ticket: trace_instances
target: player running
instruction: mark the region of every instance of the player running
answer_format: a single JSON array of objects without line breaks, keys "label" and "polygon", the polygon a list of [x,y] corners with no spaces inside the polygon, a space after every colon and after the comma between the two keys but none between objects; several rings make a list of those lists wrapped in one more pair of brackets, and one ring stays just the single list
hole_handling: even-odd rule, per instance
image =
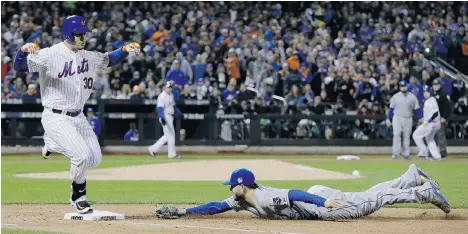
[{"label": "player running", "polygon": [[399,82],[399,86],[400,92],[393,95],[390,101],[390,106],[387,117],[386,122],[386,126],[389,127],[392,123],[393,127],[393,133],[392,156],[393,159],[397,159],[399,154],[401,153],[402,146],[401,135],[403,135],[403,158],[409,160],[410,158],[410,142],[411,132],[413,124],[413,110],[415,110],[418,121],[422,118],[422,114],[420,108],[417,97],[412,93],[408,91],[407,82],[403,80]]},{"label": "player running", "polygon": [[320,185],[313,186],[306,192],[301,190],[272,188],[256,184],[254,173],[244,168],[233,171],[230,179],[222,183],[230,186],[233,196],[223,201],[211,202],[188,209],[179,209],[173,206],[160,205],[156,206],[156,215],[161,218],[177,218],[187,215],[203,214],[210,215],[221,213],[230,210],[238,211],[243,210],[249,211],[259,217],[273,219],[304,220],[331,220],[354,219],[369,215],[386,205],[401,203],[432,203],[448,214],[450,211],[449,203],[439,191],[440,187],[430,177],[413,163],[404,174],[393,180],[378,184],[363,192],[345,192]]},{"label": "player running", "polygon": [[72,191],[70,197],[70,204],[80,213],[89,213],[93,210],[86,197],[86,173],[88,168],[96,167],[100,164],[102,155],[99,143],[95,133],[82,112],[85,104],[92,91],[97,72],[120,63],[131,52],[140,53],[140,45],[136,43],[131,43],[109,53],[92,52],[84,50],[89,30],[87,26],[88,22],[84,17],[74,15],[66,18],[62,26],[62,34],[64,41],[48,48],[39,49],[38,45],[31,43],[25,44],[18,52],[14,62],[14,69],[21,72],[39,72],[42,104],[44,107],[41,122],[45,131],[44,138],[45,146],[42,154],[49,157],[51,152],[55,152],[63,154],[71,160],[70,175],[72,182]]},{"label": "player running", "polygon": [[[413,134],[413,138],[419,150],[418,157],[427,158],[429,152],[430,152],[434,160],[438,161],[441,160],[441,155],[437,146],[434,139],[435,134],[440,130],[441,126],[439,109],[438,104],[431,87],[427,86],[424,86],[424,95],[425,99],[423,111],[424,115],[424,122],[415,130]],[[424,137],[427,143],[427,148],[423,140]]]},{"label": "player running", "polygon": [[164,135],[154,144],[148,147],[149,153],[154,157],[163,145],[167,143],[168,147],[168,158],[180,158],[181,156],[176,153],[175,144],[175,129],[173,124],[174,115],[177,117],[183,115],[177,107],[176,107],[172,90],[175,85],[173,81],[166,81],[165,91],[161,93],[158,97],[157,102],[156,111],[159,116],[159,120],[163,128]]}]

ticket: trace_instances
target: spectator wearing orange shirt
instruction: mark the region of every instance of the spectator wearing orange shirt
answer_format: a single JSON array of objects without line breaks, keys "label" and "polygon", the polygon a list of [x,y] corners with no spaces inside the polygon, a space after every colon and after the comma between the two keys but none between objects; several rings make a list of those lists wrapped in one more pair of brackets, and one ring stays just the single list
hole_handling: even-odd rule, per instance
[{"label": "spectator wearing orange shirt", "polygon": [[287,61],[289,68],[291,71],[295,71],[299,70],[300,66],[300,62],[298,56],[298,52],[296,51],[294,51],[292,56],[287,59]]},{"label": "spectator wearing orange shirt", "polygon": [[165,29],[163,24],[159,25],[158,31],[155,32],[152,36],[152,40],[155,41],[158,46],[161,46],[162,42],[164,38],[168,38],[169,36],[168,32]]},{"label": "spectator wearing orange shirt", "polygon": [[240,70],[239,68],[237,55],[235,51],[231,48],[228,53],[228,57],[225,60],[225,64],[228,72],[230,76],[230,78],[239,79],[240,77]]}]

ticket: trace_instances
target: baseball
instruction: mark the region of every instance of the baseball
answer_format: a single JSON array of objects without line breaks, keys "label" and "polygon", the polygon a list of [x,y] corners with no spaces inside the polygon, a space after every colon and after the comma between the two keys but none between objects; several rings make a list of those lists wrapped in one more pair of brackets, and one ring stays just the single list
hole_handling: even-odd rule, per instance
[{"label": "baseball", "polygon": [[354,170],[352,173],[353,176],[360,176],[360,172],[358,170]]}]

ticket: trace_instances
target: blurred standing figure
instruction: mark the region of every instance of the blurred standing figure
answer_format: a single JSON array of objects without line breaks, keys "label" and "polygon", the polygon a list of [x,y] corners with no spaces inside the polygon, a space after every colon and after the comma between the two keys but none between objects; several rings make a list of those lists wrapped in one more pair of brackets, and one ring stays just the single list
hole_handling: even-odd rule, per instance
[{"label": "blurred standing figure", "polygon": [[[416,110],[416,114],[419,121],[422,116],[418,100],[414,94],[408,91],[407,82],[403,80],[399,82],[400,92],[393,95],[390,101],[390,106],[386,121],[387,127],[390,127],[391,123],[393,123],[393,134],[392,157],[393,159],[397,159],[399,154],[401,153],[401,135],[403,132],[403,155],[404,159],[409,160],[410,150],[410,139],[413,121],[413,110]],[[390,119],[394,116],[391,122]]]},{"label": "blurred standing figure", "polygon": [[443,159],[447,156],[447,147],[446,134],[445,130],[447,125],[447,120],[451,112],[451,104],[448,95],[442,90],[441,85],[442,81],[439,79],[434,80],[432,88],[439,108],[440,116],[440,129],[437,133],[435,139],[436,142],[439,147],[440,153]]}]

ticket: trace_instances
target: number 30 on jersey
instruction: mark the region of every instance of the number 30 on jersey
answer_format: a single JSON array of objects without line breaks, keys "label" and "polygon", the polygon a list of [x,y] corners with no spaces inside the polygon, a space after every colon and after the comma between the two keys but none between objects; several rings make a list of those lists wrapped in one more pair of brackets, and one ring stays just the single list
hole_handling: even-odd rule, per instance
[{"label": "number 30 on jersey", "polygon": [[93,87],[93,78],[91,77],[85,77],[83,78],[84,84],[84,88],[87,89],[92,89]]}]

